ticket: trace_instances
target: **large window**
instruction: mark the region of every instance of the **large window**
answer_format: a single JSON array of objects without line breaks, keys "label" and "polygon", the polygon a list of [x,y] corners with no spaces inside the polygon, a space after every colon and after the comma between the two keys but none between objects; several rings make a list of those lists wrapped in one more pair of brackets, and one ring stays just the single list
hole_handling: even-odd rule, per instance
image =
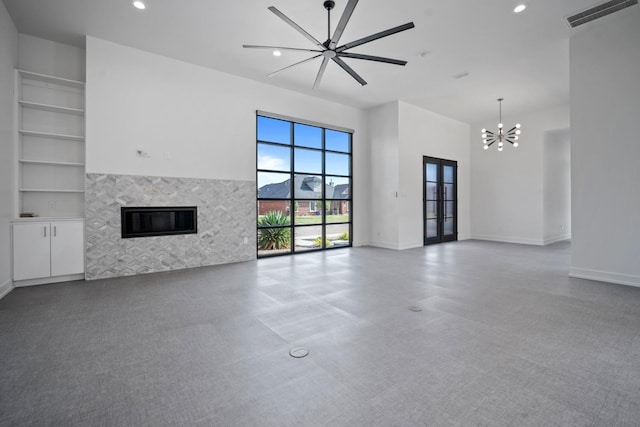
[{"label": "large window", "polygon": [[257,229],[258,257],[352,246],[352,133],[263,115],[259,113],[257,117]]}]

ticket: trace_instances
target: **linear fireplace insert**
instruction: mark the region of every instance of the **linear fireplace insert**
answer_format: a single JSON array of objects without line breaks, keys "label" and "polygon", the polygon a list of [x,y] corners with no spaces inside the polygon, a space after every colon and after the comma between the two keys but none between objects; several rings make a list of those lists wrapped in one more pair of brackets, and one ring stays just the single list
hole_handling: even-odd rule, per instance
[{"label": "linear fireplace insert", "polygon": [[197,234],[197,207],[192,206],[190,207],[121,207],[122,238],[128,238],[154,236],[184,234]]}]

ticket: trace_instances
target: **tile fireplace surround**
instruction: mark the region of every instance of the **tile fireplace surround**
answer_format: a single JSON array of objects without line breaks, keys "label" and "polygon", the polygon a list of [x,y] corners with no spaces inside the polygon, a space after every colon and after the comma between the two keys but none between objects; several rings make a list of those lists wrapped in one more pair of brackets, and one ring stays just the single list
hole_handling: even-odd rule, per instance
[{"label": "tile fireplace surround", "polygon": [[[252,260],[256,258],[255,225],[255,182],[241,181],[102,174],[87,174],[85,182],[86,188],[86,279],[90,280]],[[198,206],[198,234],[146,237],[121,239],[121,210],[122,206]],[[246,236],[248,243],[243,243]]]}]

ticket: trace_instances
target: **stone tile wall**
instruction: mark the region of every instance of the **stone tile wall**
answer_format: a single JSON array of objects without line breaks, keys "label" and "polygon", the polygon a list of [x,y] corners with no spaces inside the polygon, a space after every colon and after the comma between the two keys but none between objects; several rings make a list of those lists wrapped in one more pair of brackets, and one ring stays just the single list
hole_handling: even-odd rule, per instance
[{"label": "stone tile wall", "polygon": [[[256,182],[221,180],[101,174],[86,174],[86,279],[90,280],[252,260],[256,258]],[[161,236],[121,239],[121,206],[198,206],[198,234]],[[246,236],[248,243],[243,243]]]}]

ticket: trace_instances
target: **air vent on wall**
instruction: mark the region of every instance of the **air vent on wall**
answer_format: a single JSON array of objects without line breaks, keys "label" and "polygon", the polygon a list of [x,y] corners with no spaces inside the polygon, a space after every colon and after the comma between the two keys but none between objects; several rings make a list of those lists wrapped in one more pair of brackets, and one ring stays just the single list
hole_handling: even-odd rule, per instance
[{"label": "air vent on wall", "polygon": [[567,18],[567,22],[572,29],[578,26],[594,20],[613,13],[631,6],[638,4],[638,0],[612,0],[599,5]]}]

